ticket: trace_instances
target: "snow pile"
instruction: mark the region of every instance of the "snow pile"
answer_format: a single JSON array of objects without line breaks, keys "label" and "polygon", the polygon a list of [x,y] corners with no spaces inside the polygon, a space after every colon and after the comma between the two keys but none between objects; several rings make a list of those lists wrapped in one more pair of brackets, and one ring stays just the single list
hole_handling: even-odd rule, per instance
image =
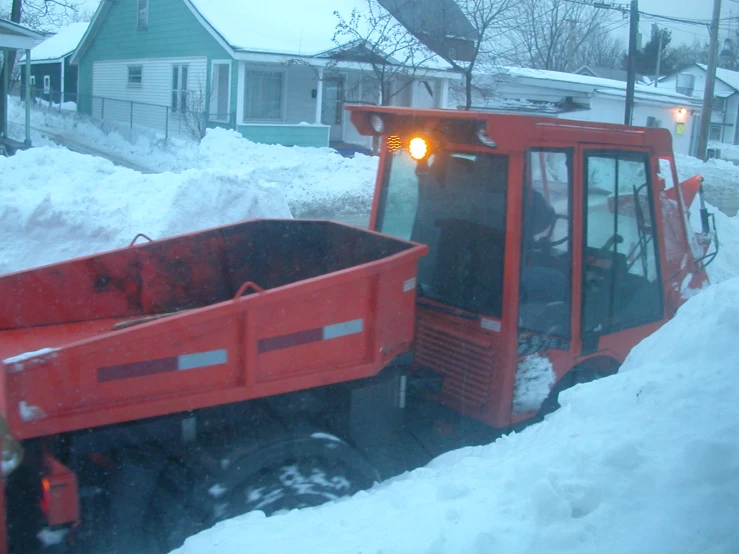
[{"label": "snow pile", "polygon": [[[296,217],[321,217],[338,213],[366,213],[370,211],[378,162],[378,158],[359,154],[352,158],[345,158],[328,148],[291,147],[253,143],[234,131],[219,128],[209,130],[201,143],[175,138],[166,143],[152,131],[137,129],[132,143],[114,130],[104,131],[83,119],[66,116],[57,112],[34,109],[32,113],[32,126],[40,132],[47,132],[52,140],[56,137],[91,147],[129,161],[137,167],[149,168],[152,172],[171,171],[179,172],[191,169],[235,171],[244,177],[272,183],[279,187]],[[25,117],[22,104],[15,98],[10,99],[10,120],[21,124]],[[34,134],[34,144],[48,144],[38,141],[38,134]]]},{"label": "snow pile", "polygon": [[188,161],[192,167],[218,167],[253,175],[257,179],[275,184],[283,193],[295,215],[324,216],[330,213],[345,212],[369,212],[371,205],[378,162],[377,158],[358,154],[353,159],[346,158],[327,148],[290,147],[252,143],[234,131],[222,129],[212,129],[206,136]]},{"label": "snow pile", "polygon": [[551,362],[547,356],[533,355],[526,358],[518,364],[514,387],[513,413],[523,413],[531,411],[537,411],[549,394],[555,380],[555,376]]},{"label": "snow pile", "polygon": [[153,239],[256,217],[291,217],[290,211],[280,191],[249,173],[210,169],[148,175],[116,166],[104,159],[74,153],[60,148],[40,147],[6,158],[0,156],[0,219],[4,223],[0,229],[0,274],[67,259],[127,245],[137,233],[145,233]]},{"label": "snow pile", "polygon": [[176,554],[307,553],[383,552],[388,553],[529,553],[674,554],[692,552],[724,554],[739,552],[739,416],[739,349],[735,346],[739,330],[739,278],[711,287],[686,303],[674,319],[634,349],[619,374],[589,384],[577,386],[559,396],[563,407],[540,423],[487,446],[458,450],[441,456],[428,465],[347,500],[267,518],[259,511],[231,520],[189,539]]}]

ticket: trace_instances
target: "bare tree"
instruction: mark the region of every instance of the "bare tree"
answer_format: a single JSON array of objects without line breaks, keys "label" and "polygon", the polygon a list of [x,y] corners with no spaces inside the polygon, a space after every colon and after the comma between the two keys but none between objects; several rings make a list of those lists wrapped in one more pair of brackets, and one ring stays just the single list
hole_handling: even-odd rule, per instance
[{"label": "bare tree", "polygon": [[603,67],[605,68],[616,69],[620,68],[623,54],[627,49],[627,45],[625,41],[617,36],[613,36],[609,27],[604,27],[603,29],[592,33],[581,45],[574,53],[574,62],[571,67],[578,68],[585,66]]},{"label": "bare tree", "polygon": [[0,2],[0,17],[6,17],[10,15],[9,20],[23,24],[39,32],[53,32],[60,27],[76,21],[85,21],[84,17],[90,17],[89,10],[85,10],[82,0],[5,0]]},{"label": "bare tree", "polygon": [[518,0],[518,25],[511,27],[511,36],[514,46],[508,58],[511,62],[524,67],[560,71],[575,70],[575,54],[596,35],[601,35],[607,30],[609,21],[607,12],[583,3],[576,3],[565,0]]},{"label": "bare tree", "polygon": [[417,72],[423,68],[424,64],[434,57],[433,53],[418,40],[375,0],[367,0],[367,11],[352,10],[348,20],[338,11],[334,13],[338,20],[333,39],[338,48],[330,55],[335,60],[346,60],[366,63],[371,67],[379,90],[379,104],[389,105],[391,100],[411,84]]}]

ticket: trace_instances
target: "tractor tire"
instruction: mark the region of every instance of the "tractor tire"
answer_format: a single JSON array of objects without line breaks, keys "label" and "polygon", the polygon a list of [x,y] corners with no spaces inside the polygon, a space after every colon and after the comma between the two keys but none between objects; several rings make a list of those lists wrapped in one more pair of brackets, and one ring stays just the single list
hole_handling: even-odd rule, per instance
[{"label": "tractor tire", "polygon": [[561,407],[558,400],[559,394],[563,391],[580,384],[591,382],[617,373],[618,369],[618,365],[615,361],[610,366],[602,367],[596,367],[585,364],[573,368],[556,384],[542,404],[536,416],[537,420],[541,420],[547,415],[554,412]]}]

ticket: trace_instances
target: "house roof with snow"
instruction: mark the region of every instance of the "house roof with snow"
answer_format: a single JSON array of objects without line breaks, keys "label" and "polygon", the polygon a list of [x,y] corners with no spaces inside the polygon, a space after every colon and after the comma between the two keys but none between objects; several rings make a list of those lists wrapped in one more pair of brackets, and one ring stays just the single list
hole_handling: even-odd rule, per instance
[{"label": "house roof with snow", "polygon": [[24,26],[5,19],[0,19],[0,48],[19,49],[25,50],[30,49],[44,39],[42,35]]},{"label": "house roof with snow", "polygon": [[[337,47],[334,37],[339,20],[337,12],[348,22],[354,11],[361,13],[366,11],[366,0],[315,0],[300,2],[293,0],[271,0],[266,4],[256,0],[181,0],[189,8],[199,21],[221,45],[236,58],[249,53],[283,55],[311,58],[326,57],[327,53],[334,51]],[[101,3],[90,26],[73,57],[72,63],[77,63],[110,8],[110,1]],[[430,69],[448,70],[452,67],[437,56],[424,56],[420,65]]]},{"label": "house roof with snow", "polygon": [[[620,81],[627,82],[628,73],[626,70],[610,68],[610,67],[584,65],[573,73],[577,74]],[[645,81],[642,76],[637,74],[636,77],[636,83]]]},{"label": "house roof with snow", "polygon": [[[739,92],[739,72],[717,67],[716,70],[716,78],[723,82],[727,85]],[[698,67],[707,72],[707,66],[704,64],[696,64]]]},{"label": "house roof with snow", "polygon": [[79,23],[74,23],[60,29],[57,33],[40,44],[31,50],[31,59],[32,63],[60,61],[65,57],[73,53],[79,44],[89,26],[89,22],[83,22]]},{"label": "house roof with snow", "polygon": [[[503,78],[507,76],[519,80],[531,80],[541,82],[549,81],[558,83],[579,92],[587,92],[622,97],[626,96],[627,83],[616,80],[554,71],[523,68],[508,67],[501,70],[500,74]],[[687,106],[698,106],[694,98],[673,91],[635,84],[635,98],[655,103],[675,105],[675,103],[681,103]]]}]

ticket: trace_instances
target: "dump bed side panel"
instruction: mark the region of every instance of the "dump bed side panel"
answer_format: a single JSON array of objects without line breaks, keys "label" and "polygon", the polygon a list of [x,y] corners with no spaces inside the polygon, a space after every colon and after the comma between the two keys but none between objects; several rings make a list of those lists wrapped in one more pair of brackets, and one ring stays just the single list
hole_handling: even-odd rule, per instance
[{"label": "dump bed side panel", "polygon": [[[130,323],[129,318],[108,319],[64,325],[46,326],[0,332],[0,352],[18,357],[4,359],[3,401],[6,415],[15,437],[28,438],[123,422],[292,391],[375,375],[397,354],[407,350],[413,338],[416,264],[425,247],[350,228],[347,233],[337,233],[335,248],[359,264],[345,269],[317,268],[308,255],[301,258],[309,275],[328,269],[329,273],[199,308],[190,309],[122,329],[114,327],[116,323]],[[251,257],[247,263],[268,281],[279,274],[277,265],[292,266],[289,262]],[[28,355],[16,350],[18,341],[38,351]],[[358,237],[354,250],[347,241],[355,232],[369,235]],[[150,271],[157,271],[156,256],[150,256]],[[228,277],[235,284],[249,275]],[[294,279],[296,270],[290,270],[287,281]],[[334,263],[329,255],[321,263]],[[347,264],[336,259],[336,267]],[[151,297],[165,298],[164,292]]]}]

